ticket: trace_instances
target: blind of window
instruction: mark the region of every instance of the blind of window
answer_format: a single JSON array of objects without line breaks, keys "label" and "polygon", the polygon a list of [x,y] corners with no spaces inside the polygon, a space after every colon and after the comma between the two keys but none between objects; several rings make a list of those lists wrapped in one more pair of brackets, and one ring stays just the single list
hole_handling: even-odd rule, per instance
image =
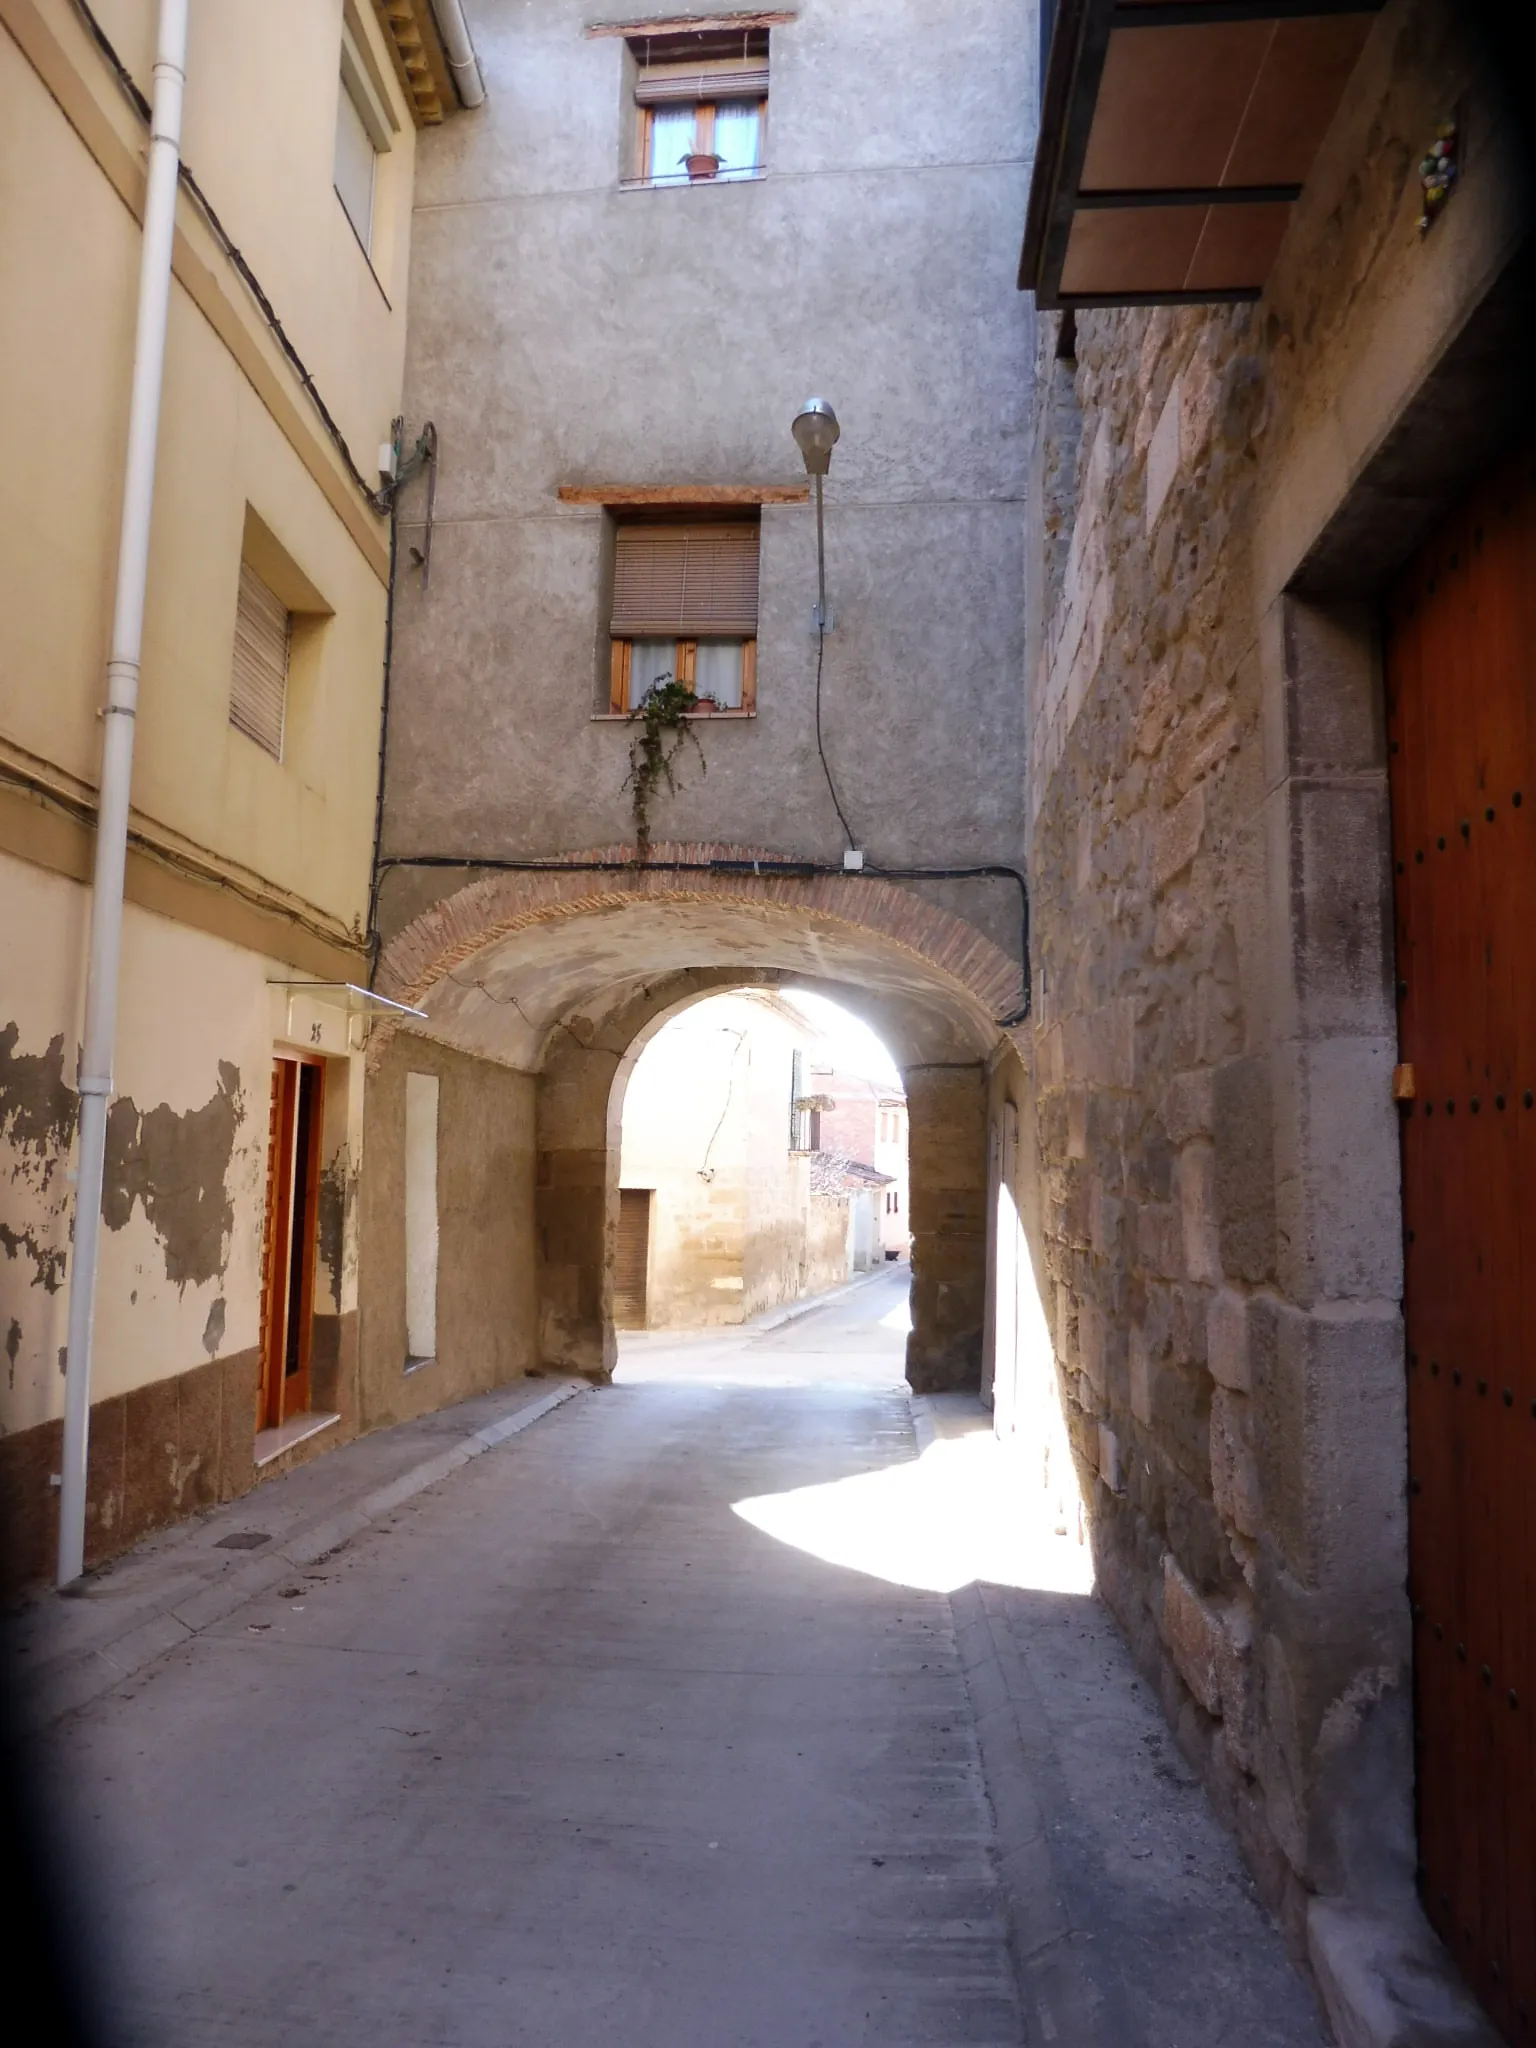
[{"label": "blind of window", "polygon": [[680,101],[695,102],[723,99],[749,99],[765,97],[768,91],[769,75],[767,64],[753,64],[725,69],[661,70],[643,73],[637,83],[636,98],[641,106]]},{"label": "blind of window", "polygon": [[700,523],[692,525],[622,524],[617,531],[611,632],[617,636],[710,634],[755,636],[757,628],[759,527],[755,524]]},{"label": "blind of window", "polygon": [[242,562],[233,655],[229,721],[280,761],[282,754],[291,625],[291,616],[279,598]]},{"label": "blind of window", "polygon": [[344,79],[340,84],[333,178],[334,186],[364,251],[371,254],[375,177],[377,153],[362,113]]}]

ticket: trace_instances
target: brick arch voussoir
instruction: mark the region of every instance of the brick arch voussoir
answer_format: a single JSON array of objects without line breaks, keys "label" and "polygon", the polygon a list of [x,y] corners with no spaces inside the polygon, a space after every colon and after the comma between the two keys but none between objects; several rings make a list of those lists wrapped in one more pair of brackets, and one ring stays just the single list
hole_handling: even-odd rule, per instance
[{"label": "brick arch voussoir", "polygon": [[491,944],[538,924],[644,901],[705,902],[821,914],[897,947],[959,987],[993,1018],[1014,1010],[1020,999],[1020,971],[1017,963],[967,921],[884,878],[721,870],[681,873],[653,863],[676,861],[782,862],[785,856],[761,849],[715,844],[665,842],[652,845],[650,866],[635,865],[632,846],[609,846],[563,856],[572,863],[616,860],[627,864],[620,872],[561,874],[558,862],[540,870],[489,874],[440,900],[403,928],[382,952],[378,978],[379,992],[401,1002],[418,1002],[441,979]]}]

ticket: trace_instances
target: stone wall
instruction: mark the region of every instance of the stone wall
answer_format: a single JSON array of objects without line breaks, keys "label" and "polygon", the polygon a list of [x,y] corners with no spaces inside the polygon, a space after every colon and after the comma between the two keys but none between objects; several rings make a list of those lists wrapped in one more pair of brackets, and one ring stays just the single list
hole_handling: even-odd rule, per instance
[{"label": "stone wall", "polygon": [[973,1389],[980,1385],[985,1322],[987,1222],[986,1213],[986,1073],[979,1063],[904,1068],[909,1124],[912,1331],[908,1338],[906,1376],[915,1392]]},{"label": "stone wall", "polygon": [[[1382,579],[1460,488],[1453,461],[1414,496],[1400,481],[1435,438],[1423,403],[1511,260],[1519,229],[1500,110],[1446,7],[1393,0],[1379,18],[1262,300],[1252,307],[1080,312],[1074,362],[1058,361],[1059,320],[1042,320],[1033,472],[1039,493],[1029,581],[1037,600],[1027,706],[1035,954],[1034,1161],[1020,1166],[1020,1193],[1091,1513],[1101,1586],[1291,1935],[1302,1942],[1310,1895],[1407,1896],[1413,1864],[1397,1138],[1389,1085],[1395,1045],[1384,763],[1373,610]],[[1471,137],[1460,189],[1429,235],[1418,234],[1417,159],[1450,105]],[[1490,439],[1491,386],[1463,425],[1462,466]],[[1374,552],[1339,547],[1336,534],[1373,505]]]}]

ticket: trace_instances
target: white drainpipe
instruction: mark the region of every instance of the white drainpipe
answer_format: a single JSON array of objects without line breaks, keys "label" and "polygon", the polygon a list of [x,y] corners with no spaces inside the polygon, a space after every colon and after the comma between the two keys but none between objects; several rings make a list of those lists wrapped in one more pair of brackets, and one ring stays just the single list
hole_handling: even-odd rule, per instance
[{"label": "white drainpipe", "polygon": [[460,100],[466,108],[479,107],[485,99],[484,83],[460,0],[432,0],[432,9]]},{"label": "white drainpipe", "polygon": [[117,1007],[129,801],[178,184],[189,0],[160,0],[126,460],[103,737],[84,1030],[81,1059],[78,1175],[71,1270],[57,1583],[67,1586],[83,1572],[92,1348],[107,1124]]}]

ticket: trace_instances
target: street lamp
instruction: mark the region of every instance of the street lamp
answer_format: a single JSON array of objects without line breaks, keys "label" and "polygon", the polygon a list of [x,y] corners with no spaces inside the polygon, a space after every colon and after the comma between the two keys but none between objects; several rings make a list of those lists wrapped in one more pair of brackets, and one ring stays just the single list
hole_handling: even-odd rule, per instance
[{"label": "street lamp", "polygon": [[863,870],[864,859],[842,806],[827,759],[822,735],[822,673],[826,634],[832,624],[826,605],[823,505],[823,480],[829,470],[832,450],[841,433],[833,407],[824,399],[809,397],[792,422],[792,432],[808,473],[815,481],[817,536],[818,598],[815,617],[818,644],[815,685],[815,724],[817,748],[832,801],[847,839],[842,865],[851,873]]},{"label": "street lamp", "polygon": [[799,448],[808,474],[815,479],[819,597],[816,616],[817,633],[822,636],[830,625],[826,607],[823,508],[823,480],[829,470],[832,450],[840,435],[840,429],[833,407],[824,399],[813,397],[806,401],[792,423],[792,433]]}]

